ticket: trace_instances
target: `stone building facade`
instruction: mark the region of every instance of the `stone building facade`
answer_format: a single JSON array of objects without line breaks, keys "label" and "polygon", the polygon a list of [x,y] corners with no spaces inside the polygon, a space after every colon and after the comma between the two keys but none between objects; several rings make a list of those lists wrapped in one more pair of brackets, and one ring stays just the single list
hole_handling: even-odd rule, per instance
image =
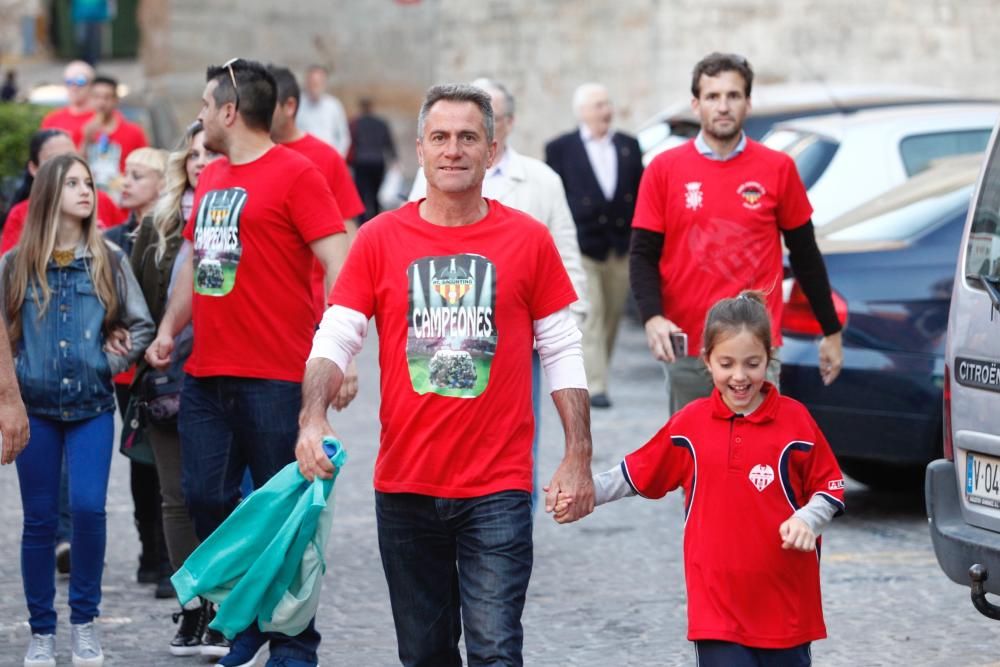
[{"label": "stone building facade", "polygon": [[1000,3],[995,0],[529,0],[301,0],[288,4],[259,0],[144,0],[145,66],[151,85],[170,93],[182,115],[195,111],[206,63],[218,63],[236,55],[287,64],[299,72],[313,61],[332,67],[331,86],[352,113],[360,96],[370,95],[391,120],[408,169],[412,172],[416,114],[423,91],[432,83],[492,76],[507,83],[519,102],[514,142],[520,151],[539,156],[547,139],[574,126],[569,100],[576,85],[590,80],[607,83],[618,108],[618,126],[633,133],[646,119],[667,104],[688,98],[690,68],[699,57],[715,49],[746,54],[763,82],[816,81],[866,83],[890,82],[942,86],[971,94],[1000,97],[1000,59],[992,57],[990,44],[1000,43]]}]

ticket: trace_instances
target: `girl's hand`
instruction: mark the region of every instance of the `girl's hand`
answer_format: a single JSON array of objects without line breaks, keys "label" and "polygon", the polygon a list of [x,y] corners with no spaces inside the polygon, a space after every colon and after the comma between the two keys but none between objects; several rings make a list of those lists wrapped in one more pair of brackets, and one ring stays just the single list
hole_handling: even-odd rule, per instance
[{"label": "girl's hand", "polygon": [[130,333],[127,329],[120,327],[116,327],[106,336],[104,348],[105,352],[122,356],[126,356],[131,351],[132,345]]},{"label": "girl's hand", "polygon": [[811,528],[802,520],[793,516],[788,519],[780,525],[779,531],[782,541],[782,549],[793,549],[807,552],[815,550],[816,541],[816,537]]},{"label": "girl's hand", "polygon": [[554,520],[558,523],[565,523],[569,522],[569,512],[574,501],[573,497],[567,494],[560,492],[557,496],[555,503],[552,510]]}]

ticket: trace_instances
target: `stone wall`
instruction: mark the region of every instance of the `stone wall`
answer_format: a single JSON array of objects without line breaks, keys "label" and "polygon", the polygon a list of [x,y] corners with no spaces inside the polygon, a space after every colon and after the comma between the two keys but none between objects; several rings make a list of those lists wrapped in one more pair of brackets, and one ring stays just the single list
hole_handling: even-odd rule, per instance
[{"label": "stone wall", "polygon": [[169,87],[180,109],[195,109],[205,65],[238,55],[285,63],[299,71],[314,60],[332,66],[332,89],[352,112],[359,96],[373,95],[383,113],[390,117],[403,153],[412,156],[415,117],[423,91],[433,83],[491,75],[507,83],[519,102],[514,142],[522,152],[539,156],[545,140],[574,126],[569,102],[575,86],[589,80],[607,84],[617,105],[619,126],[632,132],[664,105],[688,98],[689,71],[696,60],[712,50],[737,51],[750,58],[762,82],[822,81],[866,83],[889,82],[944,86],[970,94],[1000,96],[1000,59],[992,57],[990,44],[1000,43],[1000,4],[994,0],[768,0],[335,0],[298,0],[286,9],[271,0],[171,0],[160,25],[167,33],[169,66],[148,62],[155,84]]}]

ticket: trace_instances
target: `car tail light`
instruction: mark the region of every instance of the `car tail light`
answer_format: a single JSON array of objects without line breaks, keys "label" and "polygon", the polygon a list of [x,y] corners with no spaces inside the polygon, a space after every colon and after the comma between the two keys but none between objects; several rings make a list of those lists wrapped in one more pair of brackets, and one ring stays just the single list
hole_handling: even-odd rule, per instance
[{"label": "car tail light", "polygon": [[954,451],[951,426],[951,389],[950,370],[949,366],[945,363],[944,372],[943,395],[943,454],[946,459],[950,460],[954,460]]},{"label": "car tail light", "polygon": [[[782,333],[789,335],[812,336],[821,336],[823,332],[819,323],[816,319],[805,295],[797,282],[793,280],[783,307],[782,322]],[[846,301],[836,291],[831,290],[835,312],[842,326],[846,326],[848,310]]]}]

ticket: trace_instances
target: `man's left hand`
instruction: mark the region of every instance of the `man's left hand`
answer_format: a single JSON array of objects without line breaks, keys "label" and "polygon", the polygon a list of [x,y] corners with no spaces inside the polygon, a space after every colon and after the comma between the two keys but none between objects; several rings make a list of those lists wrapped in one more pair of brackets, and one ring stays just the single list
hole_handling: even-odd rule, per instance
[{"label": "man's left hand", "polygon": [[828,386],[834,382],[840,373],[843,363],[843,356],[842,333],[838,332],[823,338],[819,345],[819,365],[821,377],[824,384]]},{"label": "man's left hand", "polygon": [[595,497],[592,474],[589,461],[578,456],[574,457],[567,456],[563,460],[545,490],[545,511],[551,514],[556,508],[559,495],[570,496],[573,500],[564,519],[560,519],[560,523],[566,523],[578,520],[591,513],[595,505]]}]

